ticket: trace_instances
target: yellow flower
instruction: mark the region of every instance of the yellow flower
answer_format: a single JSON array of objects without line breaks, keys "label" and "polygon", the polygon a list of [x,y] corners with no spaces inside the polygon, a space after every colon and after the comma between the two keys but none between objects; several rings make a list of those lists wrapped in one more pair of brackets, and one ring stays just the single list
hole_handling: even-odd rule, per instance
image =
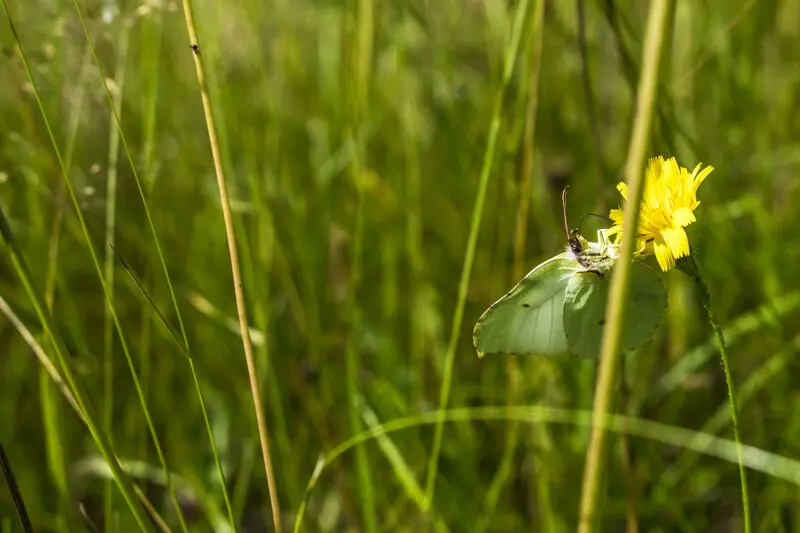
[{"label": "yellow flower", "polygon": [[[698,164],[691,173],[685,168],[679,167],[675,158],[665,159],[661,156],[649,160],[645,176],[645,187],[641,206],[636,245],[638,255],[647,254],[655,254],[661,269],[667,271],[673,267],[676,260],[689,255],[689,242],[684,228],[695,221],[694,211],[700,203],[696,197],[697,189],[712,170],[711,166],[701,169],[702,164]],[[623,209],[612,209],[609,215],[615,225],[608,230],[608,235],[616,235],[615,242],[620,242],[623,229]],[[627,200],[627,185],[621,181],[617,187],[623,198]]]}]

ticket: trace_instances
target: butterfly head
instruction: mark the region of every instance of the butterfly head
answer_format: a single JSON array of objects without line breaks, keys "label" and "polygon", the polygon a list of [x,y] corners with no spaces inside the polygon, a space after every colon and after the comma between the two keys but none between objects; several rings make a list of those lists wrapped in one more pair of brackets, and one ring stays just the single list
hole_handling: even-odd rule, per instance
[{"label": "butterfly head", "polygon": [[584,246],[581,241],[584,240],[580,235],[577,229],[574,229],[568,232],[568,250],[577,257],[582,253]]}]

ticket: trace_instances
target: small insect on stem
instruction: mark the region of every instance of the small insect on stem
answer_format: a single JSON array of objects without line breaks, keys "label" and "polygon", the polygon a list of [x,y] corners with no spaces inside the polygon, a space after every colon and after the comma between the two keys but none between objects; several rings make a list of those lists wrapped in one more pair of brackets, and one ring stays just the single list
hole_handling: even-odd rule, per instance
[{"label": "small insect on stem", "polygon": [[190,45],[190,47],[195,55],[200,55],[200,49],[199,45],[193,43],[193,44]]}]

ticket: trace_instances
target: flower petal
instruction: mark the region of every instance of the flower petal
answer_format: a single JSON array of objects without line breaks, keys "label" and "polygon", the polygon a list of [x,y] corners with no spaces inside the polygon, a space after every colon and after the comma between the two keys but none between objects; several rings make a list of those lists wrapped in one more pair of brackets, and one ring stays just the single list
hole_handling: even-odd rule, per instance
[{"label": "flower petal", "polygon": [[686,207],[682,207],[675,210],[672,214],[674,224],[683,227],[687,226],[695,221],[696,219],[691,209]]},{"label": "flower petal", "polygon": [[700,185],[705,179],[715,168],[711,166],[709,166],[704,169],[695,177],[694,182],[694,191],[696,192]]},{"label": "flower petal", "polygon": [[687,256],[689,255],[689,246],[687,234],[683,228],[677,227],[679,228],[669,228],[661,231],[661,237],[665,242],[670,251],[670,253],[675,259]]},{"label": "flower petal", "polygon": [[674,266],[674,259],[670,253],[669,249],[665,242],[657,237],[653,244],[654,250],[658,263],[662,270],[666,272]]},{"label": "flower petal", "polygon": [[[696,221],[694,210],[701,204],[697,199],[697,188],[714,168],[709,166],[704,168],[701,162],[691,170],[680,166],[674,156],[666,159],[662,156],[656,156],[648,160],[645,170],[645,180],[642,201],[638,211],[639,222],[636,234],[636,255],[656,255],[661,269],[665,271],[673,268],[677,259],[688,255],[690,251],[688,237],[684,228]],[[620,243],[624,230],[624,209],[611,209],[610,218],[614,224],[606,233],[614,243]],[[616,186],[624,200],[628,200],[628,188],[625,182],[621,182]]]}]

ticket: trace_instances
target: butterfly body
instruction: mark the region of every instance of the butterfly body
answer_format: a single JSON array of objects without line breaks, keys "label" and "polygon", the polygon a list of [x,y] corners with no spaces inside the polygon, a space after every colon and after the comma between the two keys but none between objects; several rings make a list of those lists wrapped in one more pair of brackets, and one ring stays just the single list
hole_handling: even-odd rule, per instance
[{"label": "butterfly body", "polygon": [[617,256],[616,249],[616,245],[610,244],[606,235],[606,230],[598,230],[598,240],[595,242],[589,242],[576,232],[578,230],[571,230],[566,252],[568,256],[576,261],[589,272],[593,272],[597,274],[602,278],[612,269]]}]

